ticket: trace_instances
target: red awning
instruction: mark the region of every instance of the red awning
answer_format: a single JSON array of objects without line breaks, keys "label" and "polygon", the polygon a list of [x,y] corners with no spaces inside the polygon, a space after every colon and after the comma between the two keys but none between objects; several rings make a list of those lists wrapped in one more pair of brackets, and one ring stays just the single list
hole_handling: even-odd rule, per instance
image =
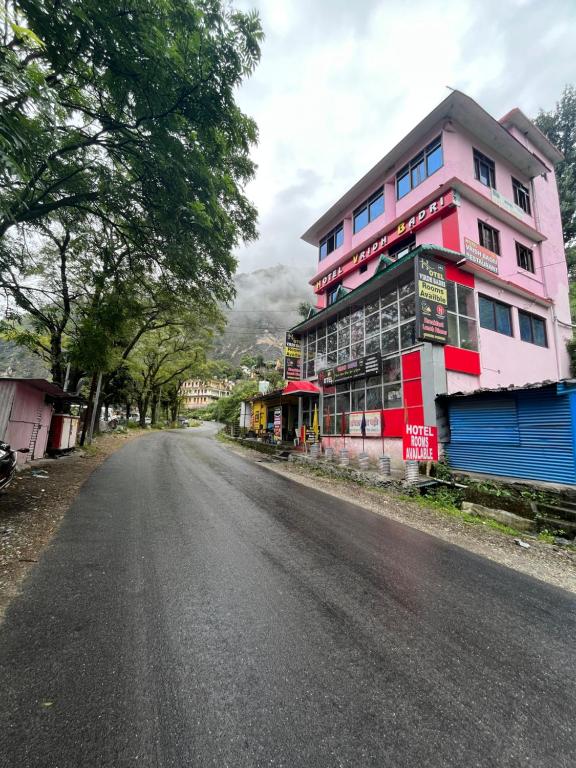
[{"label": "red awning", "polygon": [[309,395],[319,395],[320,391],[319,387],[308,381],[303,380],[299,381],[293,381],[288,383],[286,387],[281,392],[286,395],[300,395],[304,394]]}]

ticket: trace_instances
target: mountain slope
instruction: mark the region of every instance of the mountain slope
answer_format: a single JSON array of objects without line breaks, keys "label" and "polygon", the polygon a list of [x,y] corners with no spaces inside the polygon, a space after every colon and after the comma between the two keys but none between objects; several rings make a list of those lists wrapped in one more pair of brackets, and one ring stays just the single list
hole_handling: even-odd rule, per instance
[{"label": "mountain slope", "polygon": [[225,333],[214,342],[214,356],[238,364],[243,356],[248,355],[252,356],[260,354],[267,360],[276,359],[282,355],[285,331],[302,319],[298,313],[298,305],[303,302],[312,302],[314,296],[308,280],[312,274],[305,273],[302,269],[285,265],[279,265],[250,272],[238,274],[235,279],[236,291],[236,298],[232,307],[224,312],[229,320]]}]

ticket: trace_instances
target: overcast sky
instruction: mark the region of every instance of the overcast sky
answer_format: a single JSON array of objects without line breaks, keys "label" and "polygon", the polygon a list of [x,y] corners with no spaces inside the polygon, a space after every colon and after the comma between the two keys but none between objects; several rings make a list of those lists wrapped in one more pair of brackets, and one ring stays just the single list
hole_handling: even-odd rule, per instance
[{"label": "overcast sky", "polygon": [[315,249],[299,240],[302,232],[448,94],[447,85],[463,90],[498,119],[516,105],[529,116],[553,107],[566,83],[576,84],[576,0],[378,0],[235,0],[235,7],[259,10],[266,36],[259,68],[239,93],[239,105],[259,123],[260,143],[253,156],[259,167],[256,179],[246,191],[259,210],[260,240],[237,251],[240,272],[281,264],[297,266],[310,275],[316,264]]}]

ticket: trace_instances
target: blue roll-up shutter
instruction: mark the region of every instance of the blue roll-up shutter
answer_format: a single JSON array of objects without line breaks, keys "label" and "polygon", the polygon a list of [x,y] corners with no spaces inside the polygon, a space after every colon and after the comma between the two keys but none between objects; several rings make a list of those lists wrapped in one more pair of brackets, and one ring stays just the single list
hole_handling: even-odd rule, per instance
[{"label": "blue roll-up shutter", "polygon": [[539,389],[458,398],[449,403],[451,442],[445,446],[449,462],[454,468],[497,475],[572,484],[576,483],[573,431],[569,394],[558,394],[554,386]]}]

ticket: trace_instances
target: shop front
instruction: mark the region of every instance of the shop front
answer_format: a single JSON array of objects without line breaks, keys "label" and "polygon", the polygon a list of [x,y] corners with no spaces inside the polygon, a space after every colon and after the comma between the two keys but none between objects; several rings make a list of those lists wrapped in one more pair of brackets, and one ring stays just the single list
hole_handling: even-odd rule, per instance
[{"label": "shop front", "polygon": [[314,426],[314,419],[318,424],[320,418],[319,389],[315,384],[305,381],[292,381],[284,389],[254,396],[250,401],[251,415],[249,434],[266,442],[285,443],[293,446],[301,443],[310,438],[310,433]]},{"label": "shop front", "polygon": [[354,291],[341,294],[333,304],[312,316],[291,331],[300,337],[303,377],[317,385],[320,391],[320,432],[324,445],[337,450],[346,446],[353,454],[363,451],[373,456],[389,455],[397,466],[403,461],[403,442],[409,425],[436,426],[436,394],[445,390],[446,372],[452,354],[466,359],[466,365],[478,365],[477,332],[473,306],[473,289],[459,283],[459,270],[442,258],[447,256],[456,261],[456,255],[441,249],[426,247],[415,250],[393,265],[383,263],[383,270]]}]

